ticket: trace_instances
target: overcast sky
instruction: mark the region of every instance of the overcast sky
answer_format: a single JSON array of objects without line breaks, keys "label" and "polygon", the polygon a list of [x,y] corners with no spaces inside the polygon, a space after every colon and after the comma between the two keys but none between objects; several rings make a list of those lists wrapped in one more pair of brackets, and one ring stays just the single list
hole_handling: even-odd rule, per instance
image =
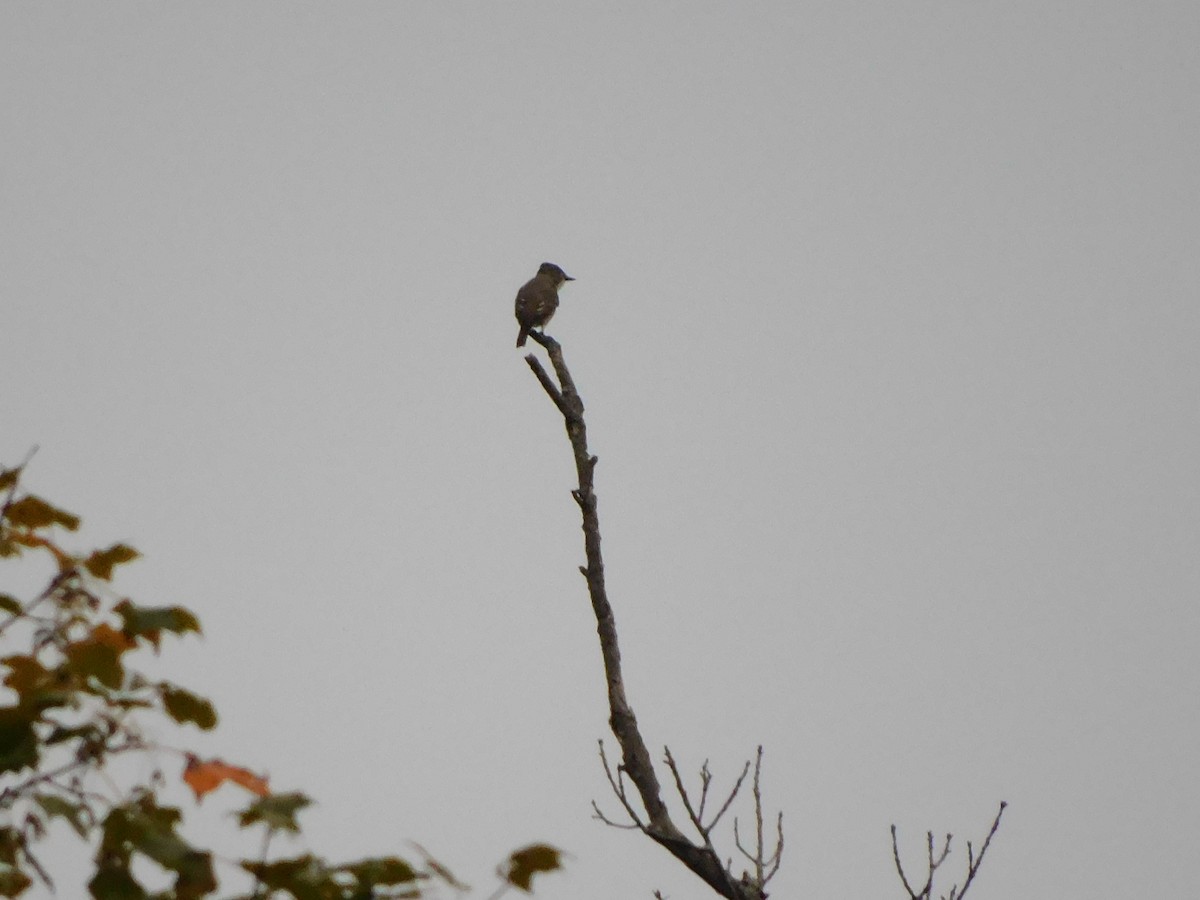
[{"label": "overcast sky", "polygon": [[[646,839],[590,820],[590,799],[616,813],[595,755],[608,715],[562,422],[514,348],[513,294],[548,259],[575,277],[552,324],[587,405],[608,571],[631,699],[649,744],[729,778],[764,743],[767,803],[785,811],[788,842],[774,897],[899,897],[887,831],[896,822],[916,862],[926,828],[980,841],[1001,799],[1012,804],[972,898],[1190,896],[1200,835],[1200,556],[1200,290],[1200,7],[1191,2],[836,3],[495,4],[5,4],[0,9],[1,462],[10,466],[40,444],[25,485],[84,517],[78,549],[127,540],[146,555],[117,580],[119,594],[194,608],[207,634],[168,649],[163,672],[214,699],[223,721],[215,736],[160,735],[271,774],[273,787],[313,794],[305,847],[339,858],[428,848],[487,896],[493,865],[521,843],[545,839],[571,852],[567,870],[537,885],[546,900],[709,896],[706,887]],[[242,803],[231,787],[204,808]]]}]

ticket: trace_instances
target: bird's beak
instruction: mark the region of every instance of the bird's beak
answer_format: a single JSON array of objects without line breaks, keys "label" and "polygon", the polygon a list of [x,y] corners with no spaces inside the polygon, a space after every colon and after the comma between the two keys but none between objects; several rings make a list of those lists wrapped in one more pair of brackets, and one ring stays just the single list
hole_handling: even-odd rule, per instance
[{"label": "bird's beak", "polygon": [[576,279],[570,276],[564,274],[564,280],[567,281],[571,281],[576,280]]}]

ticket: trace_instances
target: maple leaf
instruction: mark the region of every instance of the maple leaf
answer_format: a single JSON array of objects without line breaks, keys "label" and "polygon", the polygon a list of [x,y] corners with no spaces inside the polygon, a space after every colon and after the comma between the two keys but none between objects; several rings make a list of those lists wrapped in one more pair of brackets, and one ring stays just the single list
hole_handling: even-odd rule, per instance
[{"label": "maple leaf", "polygon": [[533,876],[538,873],[555,871],[562,867],[562,851],[550,845],[542,844],[533,844],[511,854],[507,872],[499,872],[509,883],[528,893],[531,892]]},{"label": "maple leaf", "polygon": [[241,767],[230,765],[219,759],[202,760],[191,754],[187,754],[187,762],[182,778],[195,792],[198,801],[227,781],[231,781],[263,798],[270,794],[267,779],[256,775],[249,770]]}]

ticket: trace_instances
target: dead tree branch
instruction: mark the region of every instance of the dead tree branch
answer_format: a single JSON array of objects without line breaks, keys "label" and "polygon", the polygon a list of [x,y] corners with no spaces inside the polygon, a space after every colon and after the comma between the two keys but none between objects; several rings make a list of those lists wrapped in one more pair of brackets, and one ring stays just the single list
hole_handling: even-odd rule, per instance
[{"label": "dead tree branch", "polygon": [[[561,346],[552,338],[535,331],[528,336],[547,350],[557,381],[557,385],[533,354],[525,356],[526,362],[562,416],[577,468],[578,486],[571,494],[581,510],[586,562],[580,569],[585,578],[596,622],[605,671],[610,714],[609,724],[623,754],[614,776],[601,748],[602,762],[611,787],[635,826],[669,851],[719,895],[734,900],[764,900],[766,880],[777,871],[782,845],[781,837],[773,858],[762,860],[761,801],[758,791],[758,775],[762,757],[760,748],[755,778],[756,815],[759,821],[759,855],[753,875],[745,872],[739,880],[722,864],[709,837],[712,828],[728,808],[745,775],[745,771],[726,802],[706,827],[701,820],[710,777],[706,765],[701,771],[702,787],[701,802],[694,808],[669,751],[666,760],[693,825],[699,830],[701,844],[688,839],[671,818],[651,757],[626,694],[614,615],[606,591],[594,475],[598,459],[588,451],[584,406],[562,356]],[[644,818],[636,812],[624,788],[624,775],[633,783],[645,812]],[[593,804],[596,815],[610,825],[611,821]]]},{"label": "dead tree branch", "polygon": [[[897,828],[893,823],[891,831],[893,858],[898,875],[911,900],[931,900],[936,872],[949,856],[951,849],[952,835],[947,833],[940,849],[936,852],[933,832],[926,833],[926,874],[924,883],[915,888],[910,881],[901,863],[897,837]],[[942,900],[963,900],[981,866],[988,848],[998,828],[1007,803],[1002,802],[977,857],[972,843],[967,841],[967,875],[961,887],[952,883],[948,894],[941,895]]]},{"label": "dead tree branch", "polygon": [[779,811],[776,822],[776,839],[773,851],[768,855],[765,850],[764,833],[764,824],[761,787],[761,771],[763,748],[759,745],[756,758],[752,790],[755,815],[755,847],[753,851],[748,850],[742,846],[736,818],[734,822],[734,830],[735,844],[744,857],[756,868],[754,877],[759,884],[767,884],[780,868],[784,843],[783,830],[783,814]]}]

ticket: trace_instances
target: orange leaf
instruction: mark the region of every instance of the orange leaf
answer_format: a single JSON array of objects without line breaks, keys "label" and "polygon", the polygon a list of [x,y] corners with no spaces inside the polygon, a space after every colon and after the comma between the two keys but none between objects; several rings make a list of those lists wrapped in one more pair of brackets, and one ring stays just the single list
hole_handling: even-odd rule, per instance
[{"label": "orange leaf", "polygon": [[226,781],[231,781],[240,785],[249,791],[261,797],[267,797],[270,793],[266,778],[257,776],[245,768],[230,765],[218,759],[204,761],[191,754],[187,754],[187,762],[182,778],[195,792],[198,802],[206,794],[216,789]]}]

